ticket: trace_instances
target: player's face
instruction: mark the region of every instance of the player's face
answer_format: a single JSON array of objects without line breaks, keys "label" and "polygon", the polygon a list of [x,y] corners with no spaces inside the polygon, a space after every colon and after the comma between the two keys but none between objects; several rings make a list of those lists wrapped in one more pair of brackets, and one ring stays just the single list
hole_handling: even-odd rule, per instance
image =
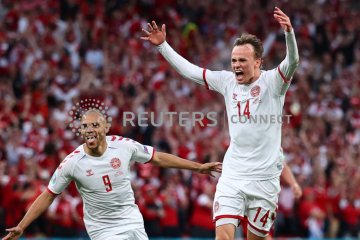
[{"label": "player's face", "polygon": [[82,136],[84,139],[87,147],[91,149],[94,149],[98,147],[105,141],[106,137],[106,122],[104,118],[101,114],[95,112],[91,112],[83,116],[81,126],[81,132]]},{"label": "player's face", "polygon": [[244,44],[246,45],[235,46],[232,51],[231,60],[231,66],[235,74],[236,80],[239,84],[248,84],[252,83],[255,79],[254,78],[259,70],[260,68],[261,62],[261,58],[257,59],[255,58],[255,54],[253,46],[249,44]]}]

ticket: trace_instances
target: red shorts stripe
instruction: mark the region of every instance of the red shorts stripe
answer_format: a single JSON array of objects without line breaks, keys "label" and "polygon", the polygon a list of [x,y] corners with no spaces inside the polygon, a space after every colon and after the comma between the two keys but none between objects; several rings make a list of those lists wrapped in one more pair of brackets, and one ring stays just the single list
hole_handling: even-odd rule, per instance
[{"label": "red shorts stripe", "polygon": [[277,67],[279,73],[282,78],[284,83],[289,83],[290,82],[290,78],[289,80],[287,79],[286,78],[281,71],[278,65],[278,69]]},{"label": "red shorts stripe", "polygon": [[209,90],[209,88],[208,84],[206,80],[206,70],[204,67],[203,72],[203,80],[205,84],[206,89]]},{"label": "red shorts stripe", "polygon": [[215,222],[220,219],[227,218],[232,218],[240,220],[243,220],[244,218],[243,216],[235,215],[218,215],[220,216],[216,216],[214,220],[214,222]]}]

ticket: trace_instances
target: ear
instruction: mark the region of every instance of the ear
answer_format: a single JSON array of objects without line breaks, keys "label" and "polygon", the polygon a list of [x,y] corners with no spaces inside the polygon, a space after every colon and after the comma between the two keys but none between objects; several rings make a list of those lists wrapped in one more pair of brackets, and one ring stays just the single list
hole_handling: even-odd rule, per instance
[{"label": "ear", "polygon": [[109,132],[111,125],[110,123],[106,123],[106,129],[105,127],[106,134]]},{"label": "ear", "polygon": [[260,68],[262,64],[263,60],[262,58],[259,58],[255,60],[255,64],[256,68]]}]

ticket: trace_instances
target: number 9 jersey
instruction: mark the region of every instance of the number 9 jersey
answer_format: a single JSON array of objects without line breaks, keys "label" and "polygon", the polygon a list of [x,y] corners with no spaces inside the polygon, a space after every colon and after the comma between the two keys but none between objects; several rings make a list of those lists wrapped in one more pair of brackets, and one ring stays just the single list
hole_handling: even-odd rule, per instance
[{"label": "number 9 jersey", "polygon": [[53,194],[60,194],[73,180],[83,200],[84,208],[84,220],[87,231],[92,239],[111,239],[122,233],[126,232],[133,229],[143,229],[144,225],[142,216],[136,204],[130,180],[130,167],[131,161],[143,163],[147,163],[151,161],[155,151],[152,147],[144,145],[130,139],[117,136],[106,136],[107,148],[103,155],[99,157],[91,156],[85,153],[82,145],[64,159],[53,175],[48,186],[48,191]]}]

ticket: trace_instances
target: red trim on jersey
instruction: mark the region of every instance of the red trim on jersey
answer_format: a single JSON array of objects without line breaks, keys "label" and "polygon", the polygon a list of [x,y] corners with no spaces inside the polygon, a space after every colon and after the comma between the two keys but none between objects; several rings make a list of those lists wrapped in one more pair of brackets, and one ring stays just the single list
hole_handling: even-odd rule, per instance
[{"label": "red trim on jersey", "polygon": [[278,69],[277,67],[279,73],[282,78],[283,82],[287,84],[288,83],[290,82],[290,78],[289,80],[287,79],[286,78],[281,71],[278,65]]},{"label": "red trim on jersey", "polygon": [[56,196],[60,194],[57,194],[52,191],[47,187],[46,189],[48,193],[52,194],[50,195]]},{"label": "red trim on jersey", "polygon": [[152,161],[156,150],[154,149],[156,148],[153,148],[153,152],[151,157],[150,160],[146,162],[146,164],[151,162]]},{"label": "red trim on jersey", "polygon": [[205,84],[206,89],[209,90],[209,88],[208,84],[206,80],[206,70],[204,67],[203,72],[203,80]]},{"label": "red trim on jersey", "polygon": [[72,153],[81,153],[79,152],[81,151],[77,150]]},{"label": "red trim on jersey", "polygon": [[112,136],[112,137],[111,141],[115,141],[116,137],[117,136]]},{"label": "red trim on jersey", "polygon": [[252,222],[248,221],[248,224],[253,228],[259,232],[263,234],[268,234],[269,232],[270,231],[263,230],[258,228],[252,224],[250,223]]},{"label": "red trim on jersey", "polygon": [[215,222],[220,219],[225,218],[232,218],[240,220],[243,220],[244,218],[243,216],[235,215],[218,215],[220,216],[216,216],[214,220],[214,222]]}]

